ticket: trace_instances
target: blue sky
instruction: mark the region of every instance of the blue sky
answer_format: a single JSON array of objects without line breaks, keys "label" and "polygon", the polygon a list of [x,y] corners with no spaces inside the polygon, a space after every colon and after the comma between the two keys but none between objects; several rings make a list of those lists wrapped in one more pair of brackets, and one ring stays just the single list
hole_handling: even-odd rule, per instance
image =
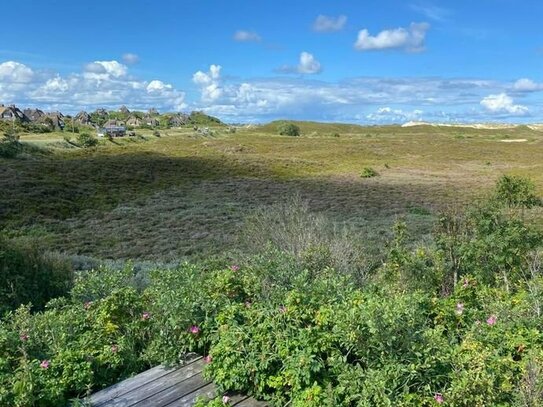
[{"label": "blue sky", "polygon": [[543,11],[543,2],[533,0],[379,1],[282,1],[201,0],[187,1],[159,0],[91,1],[43,0],[24,3],[2,18],[0,54],[0,103],[12,103],[71,113],[82,109],[93,110],[100,106],[116,108],[123,104],[135,109],[158,108],[163,111],[203,110],[231,122],[261,122],[281,118],[368,123],[388,123],[421,120],[439,122],[543,122],[543,32],[540,28]]}]

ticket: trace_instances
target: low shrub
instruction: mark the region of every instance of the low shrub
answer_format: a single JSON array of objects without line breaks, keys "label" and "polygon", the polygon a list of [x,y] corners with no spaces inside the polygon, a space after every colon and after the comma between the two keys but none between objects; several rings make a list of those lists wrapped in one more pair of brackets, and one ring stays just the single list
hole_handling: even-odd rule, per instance
[{"label": "low shrub", "polygon": [[291,255],[307,269],[312,270],[329,266],[342,273],[349,273],[361,282],[365,279],[372,262],[363,243],[357,235],[345,225],[338,225],[321,215],[311,211],[307,203],[298,196],[292,196],[280,203],[257,209],[246,219],[243,232],[243,240],[248,252],[262,252],[269,248]]},{"label": "low shrub", "polygon": [[365,167],[362,171],[360,175],[363,178],[370,178],[375,177],[379,175],[377,171],[371,167]]},{"label": "low shrub", "polygon": [[0,140],[0,157],[7,158],[14,158],[22,152],[22,144],[20,143],[18,134],[16,132],[8,131],[4,135]]},{"label": "low shrub", "polygon": [[300,136],[300,128],[296,125],[293,123],[285,122],[287,123],[283,123],[278,126],[278,133],[281,135],[293,136],[294,137]]},{"label": "low shrub", "polygon": [[36,247],[31,245],[13,244],[0,236],[0,314],[14,309],[23,304],[32,303],[33,309],[42,309],[50,299],[67,294],[71,288],[73,276],[72,269],[69,261],[62,257],[57,255],[43,253]]},{"label": "low shrub", "polygon": [[495,196],[497,201],[511,208],[530,208],[539,205],[541,205],[542,201],[536,194],[535,186],[532,181],[526,178],[518,176],[512,176],[504,175],[498,179],[495,191]]},{"label": "low shrub", "polygon": [[84,132],[78,134],[76,139],[80,147],[85,148],[89,148],[98,145],[98,139],[94,136],[88,133]]}]

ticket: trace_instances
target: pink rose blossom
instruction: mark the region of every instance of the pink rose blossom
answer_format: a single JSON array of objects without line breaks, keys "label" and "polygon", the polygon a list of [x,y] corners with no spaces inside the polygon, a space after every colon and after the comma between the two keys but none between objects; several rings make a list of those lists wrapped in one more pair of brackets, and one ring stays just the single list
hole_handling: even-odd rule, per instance
[{"label": "pink rose blossom", "polygon": [[486,320],[487,324],[491,326],[496,324],[497,320],[497,317],[494,315],[492,315]]},{"label": "pink rose blossom", "polygon": [[466,278],[464,278],[463,285],[462,284],[463,288],[467,288],[469,285],[469,280]]},{"label": "pink rose blossom", "polygon": [[20,336],[20,340],[24,342],[28,341],[29,339],[29,335],[25,333],[22,333]]},{"label": "pink rose blossom", "polygon": [[47,369],[49,368],[49,364],[50,364],[49,360],[44,360],[40,363],[40,367],[43,369]]},{"label": "pink rose blossom", "polygon": [[195,335],[199,333],[200,332],[200,328],[198,326],[194,325],[189,328],[189,332]]},{"label": "pink rose blossom", "polygon": [[206,364],[208,364],[212,362],[212,356],[210,355],[208,355],[203,358],[203,359]]},{"label": "pink rose blossom", "polygon": [[146,320],[150,319],[151,314],[148,312],[143,312],[142,316],[142,320],[146,321]]},{"label": "pink rose blossom", "polygon": [[112,353],[117,353],[118,351],[118,345],[114,344],[112,346],[111,344],[111,349]]},{"label": "pink rose blossom", "polygon": [[231,271],[235,271],[234,272],[239,270],[241,268],[237,265],[231,265],[230,268]]},{"label": "pink rose blossom", "polygon": [[441,393],[437,393],[434,395],[434,399],[438,404],[442,404],[444,401],[443,395]]},{"label": "pink rose blossom", "polygon": [[230,397],[226,395],[225,394],[222,398],[223,405],[224,404],[229,404],[230,401]]},{"label": "pink rose blossom", "polygon": [[249,301],[245,301],[244,305],[245,305],[246,308],[250,308],[252,305],[253,304]]}]

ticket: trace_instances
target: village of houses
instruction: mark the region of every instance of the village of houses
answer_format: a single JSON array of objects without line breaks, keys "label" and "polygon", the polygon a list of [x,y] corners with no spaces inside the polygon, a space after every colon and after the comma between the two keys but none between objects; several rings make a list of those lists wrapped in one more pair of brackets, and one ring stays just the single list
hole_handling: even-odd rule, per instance
[{"label": "village of houses", "polygon": [[131,129],[144,127],[149,128],[156,128],[161,125],[167,127],[178,127],[193,124],[192,116],[195,112],[191,114],[177,113],[162,115],[154,108],[145,113],[139,112],[131,112],[125,105],[113,113],[102,108],[90,113],[83,111],[74,116],[63,115],[60,111],[47,113],[39,109],[21,109],[14,105],[7,105],[0,104],[0,121],[24,124],[33,124],[46,131],[60,131],[77,127],[84,126],[95,129],[99,137],[121,137],[127,135],[135,135]]}]

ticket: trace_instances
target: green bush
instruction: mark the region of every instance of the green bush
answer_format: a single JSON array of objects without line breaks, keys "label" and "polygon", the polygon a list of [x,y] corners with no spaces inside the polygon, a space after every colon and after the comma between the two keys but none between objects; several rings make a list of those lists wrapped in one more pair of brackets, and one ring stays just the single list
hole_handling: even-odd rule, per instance
[{"label": "green bush", "polygon": [[292,123],[287,122],[279,125],[277,129],[279,134],[282,135],[291,136],[295,137],[300,136],[300,128],[296,125]]},{"label": "green bush", "polygon": [[433,405],[436,394],[440,394],[446,405],[463,406],[510,405],[516,400],[533,398],[532,389],[542,380],[539,375],[543,336],[536,306],[542,298],[534,293],[543,291],[543,283],[533,280],[542,290],[520,286],[513,295],[498,287],[490,287],[469,276],[447,298],[405,287],[401,290],[380,283],[359,288],[352,279],[327,267],[312,272],[304,268],[291,256],[275,251],[240,264],[223,267],[185,264],[176,269],[153,271],[148,285],[139,291],[133,287],[134,270],[130,268],[117,272],[105,269],[80,275],[70,298],[52,301],[44,312],[32,314],[24,307],[7,316],[0,325],[0,405],[65,405],[68,398],[81,396],[156,364],[177,361],[188,351],[195,351],[207,357],[206,375],[216,382],[220,391],[241,391],[272,401],[275,405],[312,406],[410,406]]},{"label": "green bush", "polygon": [[541,204],[541,199],[536,195],[535,186],[532,181],[524,177],[503,175],[498,181],[495,192],[495,194],[497,201],[511,208],[530,208]]},{"label": "green bush", "polygon": [[20,143],[18,134],[16,132],[8,131],[4,135],[0,140],[0,157],[7,158],[14,158],[22,152],[22,144]]},{"label": "green bush", "polygon": [[71,287],[73,275],[70,263],[64,258],[50,254],[42,254],[37,247],[29,245],[13,244],[0,237],[0,314],[14,309],[23,304],[32,303],[34,309],[42,309],[50,299],[67,294]]},{"label": "green bush", "polygon": [[81,148],[88,148],[96,146],[98,143],[98,139],[94,136],[88,133],[84,132],[83,133],[79,133],[77,136],[77,142]]},{"label": "green bush", "polygon": [[371,265],[371,261],[367,255],[364,244],[356,234],[345,225],[337,225],[320,214],[312,212],[307,203],[298,196],[294,196],[286,199],[281,203],[258,209],[246,218],[243,233],[243,240],[248,252],[262,252],[271,247],[278,252],[290,254],[299,262],[310,271],[329,266],[342,273],[350,274],[358,281],[363,281],[367,276],[368,269]]},{"label": "green bush", "polygon": [[377,171],[371,167],[365,167],[362,171],[360,175],[363,178],[370,178],[375,177],[379,175]]}]

